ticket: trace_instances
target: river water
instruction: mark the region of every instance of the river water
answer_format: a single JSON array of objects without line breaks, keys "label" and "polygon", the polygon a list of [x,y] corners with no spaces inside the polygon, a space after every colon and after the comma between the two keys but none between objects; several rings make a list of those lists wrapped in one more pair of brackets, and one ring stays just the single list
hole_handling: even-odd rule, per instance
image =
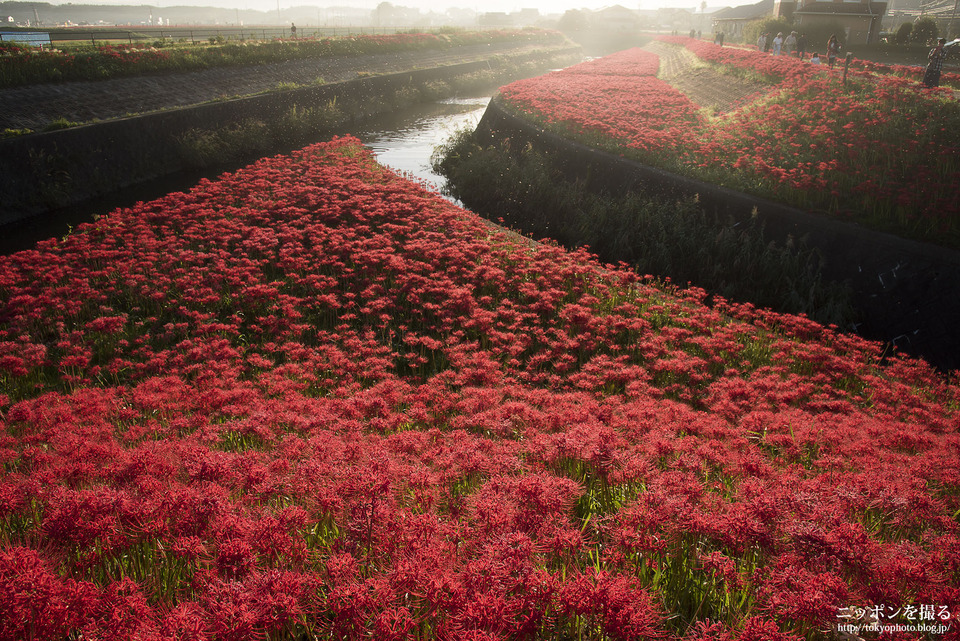
[{"label": "river water", "polygon": [[398,172],[424,182],[430,187],[439,191],[443,179],[434,174],[430,166],[430,157],[435,147],[443,143],[456,131],[464,128],[475,129],[489,101],[488,97],[449,99],[425,106],[412,117],[401,115],[379,123],[377,128],[358,132],[358,136],[375,154],[380,163]]},{"label": "river water", "polygon": [[[490,97],[469,97],[448,99],[413,107],[380,117],[373,123],[367,123],[339,133],[354,135],[373,151],[379,162],[397,172],[417,180],[438,191],[443,180],[432,172],[429,160],[434,149],[460,128],[476,128]],[[129,207],[140,201],[151,201],[171,192],[188,190],[202,178],[214,178],[230,168],[220,168],[204,172],[185,172],[109,194],[92,201],[50,212],[41,216],[0,227],[0,255],[5,255],[33,247],[38,241],[66,235],[73,227],[122,207]]]}]

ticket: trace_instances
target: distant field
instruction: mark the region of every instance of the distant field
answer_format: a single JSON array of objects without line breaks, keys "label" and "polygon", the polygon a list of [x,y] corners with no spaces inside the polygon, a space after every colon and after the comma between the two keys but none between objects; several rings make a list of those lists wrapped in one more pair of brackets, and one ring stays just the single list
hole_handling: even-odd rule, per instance
[{"label": "distant field", "polygon": [[[319,57],[447,49],[454,46],[501,43],[556,43],[565,40],[560,32],[541,30],[454,31],[381,34],[363,34],[315,37],[299,31],[296,38],[264,28],[246,31],[186,30],[156,30],[154,39],[142,39],[134,43],[133,32],[126,34],[128,42],[121,42],[124,32],[103,30],[89,32],[90,43],[74,40],[62,49],[42,49],[13,41],[0,43],[0,88],[47,82],[78,80],[98,80],[116,77],[198,70],[213,67],[253,65]],[[50,34],[55,47],[62,41],[56,39],[57,34]],[[239,40],[244,32],[254,40]]]},{"label": "distant field", "polygon": [[[241,27],[201,25],[188,26],[155,27],[140,25],[135,27],[114,26],[106,27],[65,27],[22,29],[4,29],[5,32],[40,32],[48,34],[54,46],[60,48],[78,45],[101,44],[147,44],[156,42],[204,44],[212,40],[237,41],[251,41],[287,38],[291,36],[289,25],[252,25]],[[356,35],[387,35],[397,33],[409,33],[416,30],[404,27],[336,26],[314,26],[298,26],[298,38],[323,38]],[[0,35],[0,42],[5,39]]]}]

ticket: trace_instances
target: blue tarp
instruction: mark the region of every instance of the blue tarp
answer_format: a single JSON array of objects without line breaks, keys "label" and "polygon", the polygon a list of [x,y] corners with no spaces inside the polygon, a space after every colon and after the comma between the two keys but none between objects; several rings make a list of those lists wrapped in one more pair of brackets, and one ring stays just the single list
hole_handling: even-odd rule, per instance
[{"label": "blue tarp", "polygon": [[8,32],[0,31],[0,41],[10,41],[21,42],[36,46],[51,45],[49,33],[41,32]]}]

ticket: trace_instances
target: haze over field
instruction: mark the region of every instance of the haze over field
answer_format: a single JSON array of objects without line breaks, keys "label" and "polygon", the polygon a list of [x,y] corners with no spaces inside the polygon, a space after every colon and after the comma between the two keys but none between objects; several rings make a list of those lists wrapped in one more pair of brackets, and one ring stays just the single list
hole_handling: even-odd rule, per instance
[{"label": "haze over field", "polygon": [[[515,12],[527,9],[537,9],[542,15],[560,14],[571,9],[597,10],[618,4],[630,9],[656,9],[664,7],[675,7],[700,11],[700,3],[696,0],[629,0],[619,3],[607,0],[401,0],[390,4],[418,9],[425,12],[444,12],[452,8],[460,8],[478,12]],[[265,11],[315,5],[321,8],[331,8],[331,3],[323,2],[312,3],[301,0],[217,0],[157,0],[153,2],[132,2],[128,0],[99,0],[95,2],[74,2],[69,4],[124,5],[142,5],[160,9],[178,6],[198,6]],[[337,5],[354,9],[373,9],[381,4],[380,0],[352,0],[347,3],[337,1]],[[751,4],[756,0],[729,0],[715,4],[719,7]]]}]

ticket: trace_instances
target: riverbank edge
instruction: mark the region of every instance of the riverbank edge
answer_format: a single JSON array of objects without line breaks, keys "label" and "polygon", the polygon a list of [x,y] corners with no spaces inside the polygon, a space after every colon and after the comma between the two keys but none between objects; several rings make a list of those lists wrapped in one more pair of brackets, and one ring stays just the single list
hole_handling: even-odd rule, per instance
[{"label": "riverbank edge", "polygon": [[514,150],[530,145],[553,162],[569,180],[579,180],[591,191],[613,193],[643,191],[673,198],[696,197],[705,210],[743,222],[755,214],[764,225],[766,236],[779,243],[801,238],[822,255],[824,279],[849,284],[863,321],[854,329],[864,337],[887,342],[908,353],[921,356],[944,370],[960,370],[960,335],[954,330],[960,323],[960,252],[943,247],[903,238],[807,212],[705,182],[673,174],[560,136],[507,110],[496,97],[488,105],[475,133],[486,145],[508,142]]},{"label": "riverbank edge", "polygon": [[[56,208],[78,204],[104,194],[190,169],[199,169],[195,159],[183,154],[182,141],[190,131],[216,131],[228,125],[250,120],[275,121],[292,110],[319,107],[335,101],[363,104],[364,112],[350,115],[352,123],[395,109],[389,98],[406,88],[449,81],[458,77],[485,71],[494,71],[544,58],[556,59],[579,53],[580,47],[568,43],[513,54],[503,51],[483,60],[367,76],[326,84],[291,89],[141,114],[54,131],[36,133],[0,140],[0,193],[4,194],[0,214],[0,226],[40,216]],[[270,149],[265,155],[279,152]]]}]

